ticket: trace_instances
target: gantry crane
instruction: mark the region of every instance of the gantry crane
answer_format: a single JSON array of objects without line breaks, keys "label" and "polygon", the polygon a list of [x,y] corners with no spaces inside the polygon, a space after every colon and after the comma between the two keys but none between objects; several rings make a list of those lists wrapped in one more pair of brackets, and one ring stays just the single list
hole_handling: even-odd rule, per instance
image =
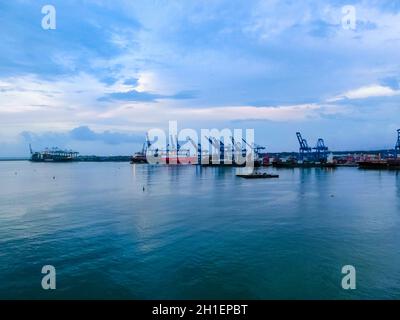
[{"label": "gantry crane", "polygon": [[[149,138],[148,133],[146,133],[146,141],[144,145],[143,144],[142,154],[146,156],[148,151],[148,149],[149,151],[152,145]],[[154,151],[154,157],[158,157],[159,155],[159,148],[156,148]]]},{"label": "gantry crane", "polygon": [[256,145],[255,144],[251,145],[248,143],[247,142],[244,138],[242,138],[243,142],[251,148],[255,153],[255,154],[259,154],[260,152],[260,150],[265,150],[266,148],[262,146]]},{"label": "gantry crane", "polygon": [[211,138],[206,136],[207,139],[210,143],[215,149],[219,150],[219,158],[220,164],[222,164],[224,163],[225,151],[225,146],[223,142],[219,140],[214,137]]},{"label": "gantry crane", "polygon": [[395,151],[395,157],[397,158],[400,154],[400,129],[397,130],[398,135],[397,144],[396,142]]},{"label": "gantry crane", "polygon": [[308,156],[311,153],[312,149],[312,148],[308,146],[307,140],[303,138],[300,132],[297,132],[296,135],[298,139],[300,147],[299,146],[299,150],[301,158],[303,158],[305,154],[306,155]]},{"label": "gantry crane", "polygon": [[233,136],[231,136],[232,145],[232,149],[233,159],[235,154],[240,154],[242,157],[246,157],[246,148],[243,148],[241,143],[240,142],[236,142]]},{"label": "gantry crane", "polygon": [[322,162],[326,162],[328,157],[328,148],[329,147],[325,146],[324,140],[321,138],[319,138],[317,142],[317,144],[315,148],[313,148],[315,151],[315,161]]},{"label": "gantry crane", "polygon": [[179,150],[180,152],[181,147],[178,140],[177,136],[175,136],[175,139],[171,134],[170,137],[171,144],[173,148],[173,150],[176,150],[178,154]]},{"label": "gantry crane", "polygon": [[202,150],[201,143],[196,143],[192,138],[188,136],[187,139],[193,146],[197,151],[197,164],[199,165],[201,164],[202,156]]}]

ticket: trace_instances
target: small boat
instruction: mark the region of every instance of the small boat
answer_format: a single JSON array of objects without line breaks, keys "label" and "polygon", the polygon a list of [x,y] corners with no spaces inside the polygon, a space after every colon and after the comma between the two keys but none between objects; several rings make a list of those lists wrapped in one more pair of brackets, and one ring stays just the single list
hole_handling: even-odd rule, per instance
[{"label": "small boat", "polygon": [[253,173],[249,174],[238,174],[235,176],[247,179],[253,179],[270,178],[279,178],[279,175],[275,174],[261,173]]}]

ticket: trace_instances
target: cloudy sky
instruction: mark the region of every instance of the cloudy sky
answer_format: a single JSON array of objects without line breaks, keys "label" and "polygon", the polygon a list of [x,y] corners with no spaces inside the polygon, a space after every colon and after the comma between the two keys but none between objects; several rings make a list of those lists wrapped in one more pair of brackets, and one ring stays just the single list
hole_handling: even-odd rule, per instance
[{"label": "cloudy sky", "polygon": [[[256,141],[267,146],[270,151],[297,150],[295,132],[299,129],[312,145],[322,136],[330,148],[335,150],[381,148],[391,148],[396,142],[396,129],[400,127],[400,1],[374,0],[357,1],[211,0],[88,0],[76,1],[0,0],[0,156],[26,156],[30,141],[35,148],[57,146],[77,149],[83,154],[130,154],[140,147],[145,132],[152,127],[166,128],[169,120],[177,120],[179,128],[254,128]],[[56,30],[42,29],[42,6],[52,4],[56,9]],[[356,16],[355,30],[344,25],[345,5],[354,5]]]}]

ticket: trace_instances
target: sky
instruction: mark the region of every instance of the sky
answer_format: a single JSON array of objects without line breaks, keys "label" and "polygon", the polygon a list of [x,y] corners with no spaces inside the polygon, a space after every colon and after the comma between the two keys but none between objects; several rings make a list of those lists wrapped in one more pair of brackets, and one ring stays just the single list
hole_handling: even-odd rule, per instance
[{"label": "sky", "polygon": [[[269,0],[86,0],[76,1],[0,0],[0,156],[28,156],[30,142],[34,149],[56,146],[78,150],[82,154],[115,155],[129,155],[141,148],[147,130],[154,128],[167,128],[170,120],[178,121],[178,128],[209,129],[254,129],[256,143],[264,145],[272,152],[298,150],[295,132],[300,130],[311,146],[321,137],[332,150],[393,148],[400,125],[400,1],[376,0],[349,1]],[[42,7],[49,4],[56,9],[56,29],[44,29]],[[348,5],[355,9],[354,15],[349,17]]]}]

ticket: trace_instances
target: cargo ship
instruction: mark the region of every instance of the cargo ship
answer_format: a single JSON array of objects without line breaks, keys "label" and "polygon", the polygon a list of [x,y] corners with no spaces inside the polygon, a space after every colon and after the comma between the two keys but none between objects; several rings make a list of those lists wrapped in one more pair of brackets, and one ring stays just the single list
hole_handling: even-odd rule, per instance
[{"label": "cargo ship", "polygon": [[50,149],[46,148],[45,150],[38,152],[34,152],[31,147],[31,144],[30,147],[29,145],[30,149],[31,156],[30,161],[35,162],[69,162],[78,160],[78,158],[79,152],[74,151],[70,150],[64,150],[57,148],[52,148]]},{"label": "cargo ship", "polygon": [[397,132],[397,141],[394,150],[393,149],[394,152],[389,154],[389,156],[385,159],[381,159],[381,155],[380,153],[377,159],[367,159],[358,163],[360,169],[367,169],[390,170],[400,170],[400,129],[398,129]]},{"label": "cargo ship", "polygon": [[370,160],[362,161],[358,163],[360,169],[365,169],[386,170],[399,170],[400,168],[400,158],[396,158],[398,159],[375,160]]},{"label": "cargo ship", "polygon": [[132,157],[130,161],[132,165],[133,164],[141,164],[148,163],[147,161],[146,154],[142,152],[136,152]]},{"label": "cargo ship", "polygon": [[142,150],[141,152],[137,152],[132,156],[131,160],[131,164],[166,164],[170,165],[197,164],[197,156],[192,156],[186,151],[180,150],[182,151],[162,151],[156,150],[152,151],[147,149],[146,151]]},{"label": "cargo ship", "polygon": [[147,163],[154,164],[177,165],[182,165],[197,164],[197,157],[190,154],[190,151],[181,149],[179,150],[157,150],[152,151],[148,150],[146,154],[146,159]]},{"label": "cargo ship", "polygon": [[[149,140],[148,135],[141,151],[134,154],[131,159],[132,164],[142,163],[155,164],[178,165],[186,165],[190,164],[194,165],[211,166],[236,167],[245,167],[248,163],[245,158],[248,156],[246,148],[250,148],[254,158],[253,167],[270,166],[268,154],[261,154],[260,151],[266,148],[248,144],[245,139],[242,139],[246,146],[236,144],[234,138],[232,138],[232,145],[226,147],[224,143],[216,138],[206,137],[210,145],[214,147],[215,153],[211,154],[208,145],[202,148],[201,144],[188,137],[185,142],[190,142],[194,146],[190,149],[182,148],[178,138],[171,136],[169,141],[172,143],[166,145],[164,149],[156,148]],[[235,159],[239,159],[239,154],[242,161],[235,161]]]},{"label": "cargo ship", "polygon": [[276,168],[333,168],[337,167],[337,163],[333,161],[320,162],[312,161],[302,161],[292,158],[286,159],[288,160],[277,159],[272,162],[272,166]]},{"label": "cargo ship", "polygon": [[144,143],[141,151],[135,153],[131,158],[131,164],[156,164],[177,165],[196,164],[198,160],[197,157],[190,154],[190,150],[181,148],[180,143],[176,140],[174,143],[174,139],[171,135],[172,145],[168,144],[165,149],[154,148],[149,139],[148,135],[146,133],[146,142]]}]

